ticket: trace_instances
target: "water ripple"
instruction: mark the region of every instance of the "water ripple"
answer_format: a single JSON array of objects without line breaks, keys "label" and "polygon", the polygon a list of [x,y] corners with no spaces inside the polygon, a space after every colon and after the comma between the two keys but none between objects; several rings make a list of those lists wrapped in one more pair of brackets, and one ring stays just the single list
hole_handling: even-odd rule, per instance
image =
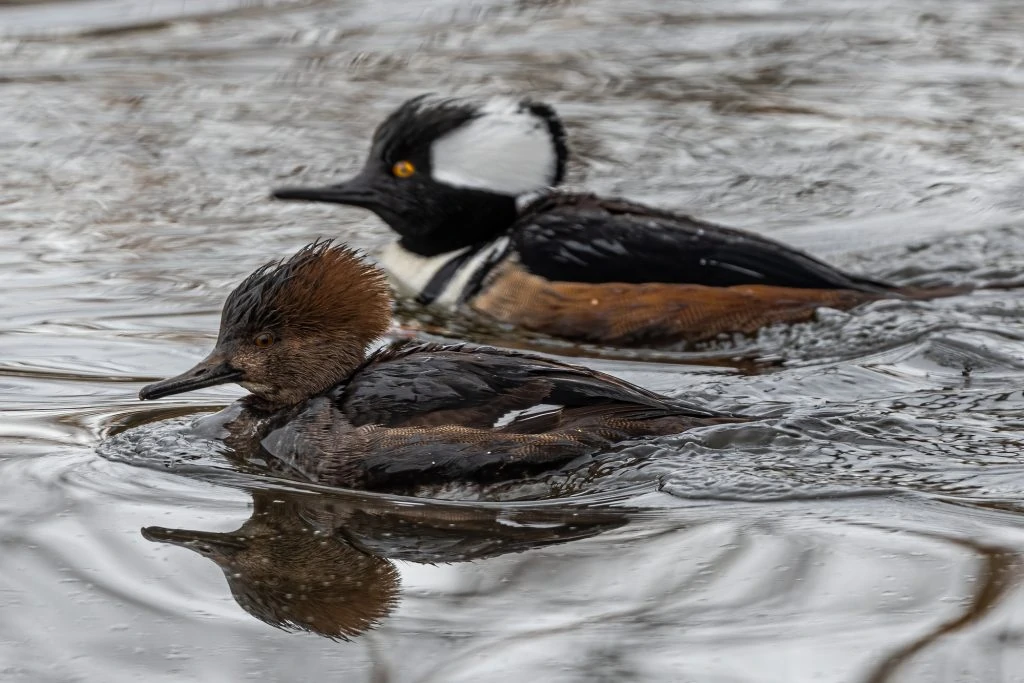
[{"label": "water ripple", "polygon": [[[5,284],[0,360],[0,678],[16,680],[522,680],[870,681],[1014,680],[1019,657],[1021,447],[1024,430],[1020,152],[1024,139],[1020,38],[1024,16],[1010,0],[823,3],[543,2],[212,2],[90,0],[0,5],[0,152],[0,266]],[[317,487],[232,468],[218,443],[195,438],[189,423],[239,395],[229,387],[150,406],[135,401],[139,384],[186,368],[211,345],[224,292],[255,266],[324,234],[372,251],[389,237],[377,220],[353,209],[271,202],[268,187],[343,178],[358,166],[375,123],[399,102],[426,89],[458,93],[523,91],[556,103],[572,134],[571,184],[630,197],[774,235],[850,269],[909,285],[966,284],[985,288],[933,302],[885,301],[693,350],[637,353],[568,345],[405,310],[394,335],[494,341],[582,361],[661,391],[762,417],[758,423],[637,443],[529,482],[474,490],[454,486],[421,500]],[[290,594],[361,613],[317,631],[286,596],[252,590],[268,573],[226,570],[199,546],[158,541],[159,529],[216,534],[232,548],[243,528],[293,588],[311,543],[366,587]]]}]

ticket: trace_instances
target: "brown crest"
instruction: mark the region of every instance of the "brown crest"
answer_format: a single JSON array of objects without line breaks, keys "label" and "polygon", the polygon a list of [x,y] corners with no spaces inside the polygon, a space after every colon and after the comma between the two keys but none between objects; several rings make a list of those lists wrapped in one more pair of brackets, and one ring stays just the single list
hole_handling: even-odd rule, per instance
[{"label": "brown crest", "polygon": [[316,241],[304,247],[287,260],[267,263],[248,276],[227,298],[222,314],[220,342],[237,335],[248,335],[262,330],[287,328],[291,330],[314,332],[343,329],[361,333],[370,341],[384,334],[390,322],[391,298],[385,276],[379,269],[362,258],[360,254],[344,245],[336,245],[329,239]]}]

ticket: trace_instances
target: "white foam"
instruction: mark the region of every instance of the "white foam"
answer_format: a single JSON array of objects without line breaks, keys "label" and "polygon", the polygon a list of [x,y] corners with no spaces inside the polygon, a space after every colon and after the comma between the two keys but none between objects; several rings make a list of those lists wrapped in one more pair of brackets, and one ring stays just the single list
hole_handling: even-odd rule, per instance
[{"label": "white foam", "polygon": [[513,196],[542,189],[551,185],[555,179],[557,164],[556,148],[546,121],[542,118],[521,107],[519,102],[506,99],[492,99],[481,107],[479,116],[435,141],[431,149],[432,176],[437,181],[451,186],[485,190]]}]

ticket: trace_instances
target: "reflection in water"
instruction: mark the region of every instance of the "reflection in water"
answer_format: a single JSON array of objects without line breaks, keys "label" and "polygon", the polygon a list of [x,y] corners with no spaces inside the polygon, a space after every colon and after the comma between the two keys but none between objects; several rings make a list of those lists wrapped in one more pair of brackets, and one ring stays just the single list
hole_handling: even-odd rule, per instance
[{"label": "reflection in water", "polygon": [[[1020,554],[1001,547],[990,546],[962,539],[959,544],[978,555],[980,564],[975,581],[977,588],[967,601],[962,613],[951,619],[941,623],[935,628],[897,650],[882,660],[880,664],[864,678],[864,683],[887,683],[898,680],[898,675],[906,670],[915,657],[947,636],[967,629],[979,623],[995,609],[1010,592],[1021,584],[1022,559]],[[990,680],[998,680],[1002,676],[993,676]]]},{"label": "reflection in water", "polygon": [[399,600],[399,573],[389,559],[426,563],[465,562],[588,537],[626,524],[628,510],[571,506],[560,508],[477,508],[423,504],[398,504],[392,499],[363,498],[354,493],[339,492],[338,497],[253,489],[253,513],[236,531],[224,533],[150,526],[141,530],[146,539],[186,547],[214,561],[222,569],[236,603],[259,620],[285,630],[306,630],[331,638],[350,638],[374,626],[390,612]]},{"label": "reflection in water", "polygon": [[330,535],[316,530],[302,519],[300,506],[295,502],[262,492],[254,495],[254,513],[239,529],[228,533],[146,527],[141,531],[148,540],[170,543],[190,549],[214,561],[223,571],[233,597],[242,608],[260,620],[280,628],[312,631],[328,637],[342,638],[357,635],[385,616],[397,599],[399,573],[387,560],[360,551]]}]

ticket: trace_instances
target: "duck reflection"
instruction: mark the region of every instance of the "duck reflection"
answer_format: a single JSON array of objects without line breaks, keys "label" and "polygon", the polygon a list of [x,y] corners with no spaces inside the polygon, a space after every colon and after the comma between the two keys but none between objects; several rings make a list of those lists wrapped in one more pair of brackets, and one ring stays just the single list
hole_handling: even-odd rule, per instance
[{"label": "duck reflection", "polygon": [[450,563],[485,558],[593,536],[627,523],[628,509],[572,506],[546,507],[485,507],[369,496],[355,492],[342,491],[329,495],[263,490],[253,491],[253,514],[237,530],[227,533],[145,526],[141,534],[148,540],[185,547],[215,562],[223,571],[234,600],[248,613],[271,626],[292,631],[309,631],[334,639],[349,639],[379,624],[399,603],[401,577],[391,559],[423,563]]},{"label": "duck reflection", "polygon": [[223,571],[233,597],[242,608],[265,623],[287,630],[312,631],[333,638],[346,638],[361,633],[384,617],[398,600],[399,574],[395,567],[384,558],[363,552],[329,534],[317,529],[304,520],[302,504],[265,493],[254,495],[254,513],[237,530],[225,533],[146,526],[141,533],[149,540],[173,544],[192,550],[216,563]]}]

